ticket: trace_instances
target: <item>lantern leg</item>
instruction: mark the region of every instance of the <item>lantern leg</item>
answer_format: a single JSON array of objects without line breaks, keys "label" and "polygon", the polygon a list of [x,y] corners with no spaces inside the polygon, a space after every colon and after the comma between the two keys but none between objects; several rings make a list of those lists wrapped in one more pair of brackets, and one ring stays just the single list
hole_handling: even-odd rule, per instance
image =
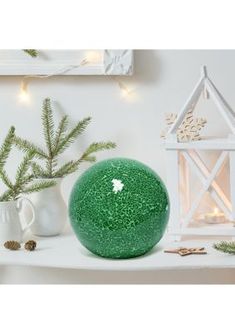
[{"label": "lantern leg", "polygon": [[190,208],[190,198],[189,179],[189,171],[188,164],[183,154],[180,154],[180,161],[179,159],[180,167],[179,171],[180,173],[180,179],[179,181],[181,186],[180,190],[181,192],[180,201],[182,204],[181,211],[182,209],[181,216],[182,214],[184,215],[187,213]]},{"label": "lantern leg", "polygon": [[[230,163],[230,187],[231,205],[231,213],[232,219],[235,223],[235,153],[234,151],[230,151],[229,153]],[[235,231],[234,232],[235,234]]]},{"label": "lantern leg", "polygon": [[174,239],[179,239],[180,237],[181,222],[180,211],[179,187],[179,155],[178,151],[171,150],[167,150],[167,180],[168,190],[170,201],[170,217],[168,227],[168,233],[173,236],[174,236]]}]

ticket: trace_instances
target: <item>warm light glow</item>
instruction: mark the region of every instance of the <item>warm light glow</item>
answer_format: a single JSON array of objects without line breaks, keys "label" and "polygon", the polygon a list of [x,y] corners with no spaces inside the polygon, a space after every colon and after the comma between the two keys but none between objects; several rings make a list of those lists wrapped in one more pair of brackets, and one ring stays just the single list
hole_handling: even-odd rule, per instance
[{"label": "warm light glow", "polygon": [[219,213],[219,209],[216,207],[215,206],[213,213],[216,215],[220,214]]},{"label": "warm light glow", "polygon": [[102,63],[103,59],[103,52],[99,51],[88,51],[85,56],[86,60],[90,63],[96,64],[101,63]]},{"label": "warm light glow", "polygon": [[215,207],[212,212],[207,213],[204,215],[204,219],[206,223],[224,223],[226,220],[224,213],[220,211],[217,207]]},{"label": "warm light glow", "polygon": [[127,98],[128,98],[129,95],[130,97],[131,92],[126,88],[121,90],[122,94],[122,97]]},{"label": "warm light glow", "polygon": [[131,91],[126,87],[128,86],[125,86],[122,82],[118,81],[118,84],[121,90],[123,98],[124,97],[128,97],[126,96],[130,95]]},{"label": "warm light glow", "polygon": [[121,81],[117,81],[118,84],[121,91],[121,94],[124,99],[129,100],[134,100],[135,94],[134,95],[134,90],[132,90],[128,87],[122,82]]},{"label": "warm light glow", "polygon": [[20,89],[19,98],[20,101],[24,103],[30,102],[29,101],[29,94],[27,88],[27,84],[23,81],[22,81]]}]

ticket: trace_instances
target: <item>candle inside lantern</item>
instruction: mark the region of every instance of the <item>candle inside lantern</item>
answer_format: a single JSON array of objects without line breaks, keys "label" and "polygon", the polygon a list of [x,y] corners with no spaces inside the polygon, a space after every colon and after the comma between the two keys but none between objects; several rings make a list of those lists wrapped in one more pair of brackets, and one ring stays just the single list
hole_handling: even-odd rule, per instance
[{"label": "candle inside lantern", "polygon": [[217,207],[215,208],[214,208],[213,212],[206,213],[204,216],[204,219],[206,223],[224,223],[225,221],[225,217],[224,213],[219,211]]}]

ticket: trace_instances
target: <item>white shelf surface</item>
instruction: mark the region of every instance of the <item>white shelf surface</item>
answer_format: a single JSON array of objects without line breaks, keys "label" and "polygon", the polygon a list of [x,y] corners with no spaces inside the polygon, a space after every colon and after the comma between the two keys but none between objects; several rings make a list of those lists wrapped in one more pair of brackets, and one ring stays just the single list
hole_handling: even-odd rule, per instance
[{"label": "white shelf surface", "polygon": [[163,145],[165,149],[172,150],[178,149],[183,150],[191,149],[206,150],[222,150],[220,149],[227,150],[234,150],[235,148],[235,143],[234,139],[230,138],[221,138],[205,137],[200,140],[188,142],[171,142],[163,141]]},{"label": "white shelf surface", "polygon": [[[171,270],[210,269],[230,269],[235,268],[235,256],[221,253],[212,248],[214,240],[191,240],[176,242],[169,241],[166,236],[151,252],[143,256],[131,259],[119,260],[105,259],[92,254],[82,246],[73,234],[70,233],[55,237],[41,238],[33,238],[37,240],[38,246],[36,250],[32,252],[27,252],[22,248],[17,251],[12,251],[5,249],[2,245],[0,248],[0,265],[5,266],[28,266],[52,268],[77,269],[82,270],[127,271]],[[208,254],[204,255],[191,255],[182,257],[177,254],[164,253],[164,249],[178,247],[178,246],[195,247],[206,247]]]}]

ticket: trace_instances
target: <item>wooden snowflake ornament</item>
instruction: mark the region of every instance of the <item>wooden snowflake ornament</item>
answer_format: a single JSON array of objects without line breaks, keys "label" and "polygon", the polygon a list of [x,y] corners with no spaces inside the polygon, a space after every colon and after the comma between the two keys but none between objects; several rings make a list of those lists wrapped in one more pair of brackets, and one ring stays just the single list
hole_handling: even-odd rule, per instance
[{"label": "wooden snowflake ornament", "polygon": [[[182,123],[177,130],[177,138],[179,142],[187,142],[191,141],[200,140],[201,139],[200,132],[207,122],[205,118],[194,118],[193,111],[193,109],[190,109],[186,114],[182,122]],[[161,137],[165,138],[168,131],[171,125],[174,124],[177,118],[177,114],[175,114],[171,113],[171,114],[166,115],[165,121],[166,121],[167,128],[162,132]]]}]

